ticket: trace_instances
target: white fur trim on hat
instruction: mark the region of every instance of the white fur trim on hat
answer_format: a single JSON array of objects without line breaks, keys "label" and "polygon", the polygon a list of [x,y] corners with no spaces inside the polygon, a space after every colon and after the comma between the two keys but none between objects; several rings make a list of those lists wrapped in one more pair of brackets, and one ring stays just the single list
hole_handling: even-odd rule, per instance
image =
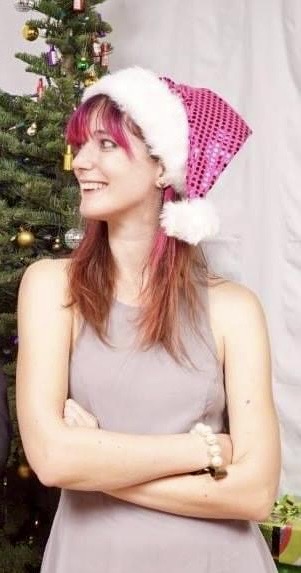
[{"label": "white fur trim on hat", "polygon": [[185,195],[186,166],[188,157],[189,139],[188,121],[184,105],[179,97],[171,92],[165,81],[160,79],[154,72],[136,66],[131,68],[126,68],[104,76],[99,80],[85,89],[82,99],[83,102],[93,96],[103,94],[108,96],[117,103],[121,110],[127,113],[142,130],[144,136],[151,149],[152,153],[161,159],[165,167],[164,182],[166,186],[170,185],[174,187],[177,192]]},{"label": "white fur trim on hat", "polygon": [[189,200],[182,200],[174,202],[170,201],[164,203],[162,212],[160,216],[161,225],[164,229],[167,236],[172,236],[196,246],[202,240],[210,238],[216,235],[219,230],[219,219],[214,207],[210,200],[203,198],[196,198]]}]

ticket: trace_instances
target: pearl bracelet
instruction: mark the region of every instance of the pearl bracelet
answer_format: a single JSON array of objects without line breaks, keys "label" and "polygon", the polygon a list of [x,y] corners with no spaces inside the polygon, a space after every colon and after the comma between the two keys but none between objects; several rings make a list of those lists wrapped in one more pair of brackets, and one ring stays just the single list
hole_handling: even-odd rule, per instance
[{"label": "pearl bracelet", "polygon": [[217,436],[213,432],[211,426],[201,423],[197,423],[191,428],[190,433],[193,434],[199,434],[204,440],[208,447],[208,453],[210,457],[210,464],[205,470],[201,470],[191,473],[196,474],[202,473],[208,471],[214,479],[220,479],[226,476],[227,472],[223,466],[223,460],[221,454],[221,447],[218,443]]}]

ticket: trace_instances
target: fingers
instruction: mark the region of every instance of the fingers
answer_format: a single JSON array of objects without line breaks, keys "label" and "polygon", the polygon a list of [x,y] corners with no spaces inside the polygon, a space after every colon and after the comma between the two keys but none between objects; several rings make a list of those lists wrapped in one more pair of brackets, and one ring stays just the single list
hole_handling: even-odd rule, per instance
[{"label": "fingers", "polygon": [[65,403],[64,410],[64,419],[65,423],[69,426],[77,426],[84,427],[99,428],[98,422],[95,416],[88,412],[78,404],[75,400],[67,399]]}]

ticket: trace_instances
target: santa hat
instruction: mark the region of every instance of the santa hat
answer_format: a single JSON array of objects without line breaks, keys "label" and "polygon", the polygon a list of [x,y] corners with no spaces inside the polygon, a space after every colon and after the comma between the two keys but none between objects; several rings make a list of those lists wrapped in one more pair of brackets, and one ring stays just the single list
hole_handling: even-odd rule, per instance
[{"label": "santa hat", "polygon": [[219,176],[252,132],[244,120],[225,100],[209,89],[177,84],[167,77],[160,77],[153,72],[136,66],[108,74],[84,90],[82,102],[96,95],[108,95],[123,112],[127,113],[141,129],[152,154],[160,158],[164,166],[164,187],[173,187],[180,200],[164,202],[160,220],[166,234],[195,245],[202,240],[213,236],[218,232],[219,226],[218,218],[212,203],[205,197]]}]

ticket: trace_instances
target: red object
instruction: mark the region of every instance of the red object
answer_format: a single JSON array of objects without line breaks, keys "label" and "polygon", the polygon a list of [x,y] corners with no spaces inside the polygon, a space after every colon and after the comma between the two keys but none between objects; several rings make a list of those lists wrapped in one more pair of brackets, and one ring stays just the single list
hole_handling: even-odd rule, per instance
[{"label": "red object", "polygon": [[73,0],[73,10],[77,12],[81,12],[85,11],[85,0]]},{"label": "red object", "polygon": [[280,531],[280,535],[279,554],[283,553],[290,541],[293,531],[292,525],[288,525],[283,526]]},{"label": "red object", "polygon": [[108,67],[109,63],[109,55],[111,51],[111,47],[110,43],[106,42],[103,42],[101,45],[101,65],[104,67]]},{"label": "red object", "polygon": [[43,79],[41,77],[38,81],[36,92],[38,99],[40,99],[42,97],[45,90],[45,87],[43,83]]}]

